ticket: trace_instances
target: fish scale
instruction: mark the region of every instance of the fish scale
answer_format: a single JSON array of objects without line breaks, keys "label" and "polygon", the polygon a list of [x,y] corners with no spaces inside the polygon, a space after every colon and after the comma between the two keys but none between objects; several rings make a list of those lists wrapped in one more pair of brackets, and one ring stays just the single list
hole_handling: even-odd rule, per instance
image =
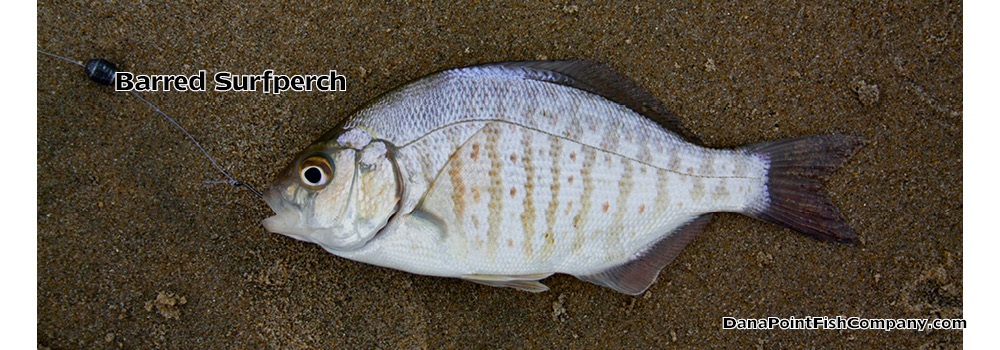
[{"label": "fish scale", "polygon": [[[726,151],[701,147],[649,96],[602,67],[583,61],[499,63],[451,70],[424,77],[381,96],[301,154],[268,190],[265,198],[278,215],[264,221],[269,230],[316,243],[342,257],[420,274],[461,278],[489,285],[537,291],[548,289],[536,280],[561,272],[633,295],[647,289],[662,268],[703,228],[710,212],[738,212],[781,224],[822,239],[851,243],[854,233],[839,220],[839,215],[806,175],[824,176],[856,148],[854,140],[835,136],[782,141]],[[327,188],[344,188],[351,183],[309,183],[295,168],[322,163],[323,159],[338,160],[327,178],[355,183],[342,172],[353,171],[354,177],[369,180],[345,197],[345,191],[331,192]],[[384,194],[395,189],[396,201],[386,203]],[[353,152],[360,154],[356,164],[344,163]],[[391,178],[393,183],[373,184],[371,179]],[[313,227],[308,222],[329,222],[331,226]],[[327,203],[318,210],[313,203]],[[343,208],[328,208],[338,202]]]},{"label": "fish scale", "polygon": [[[568,87],[534,84],[522,88],[527,91],[537,91],[539,100],[548,100],[553,106],[572,105],[574,114],[562,113],[546,106],[535,106],[521,94],[506,94],[495,84],[506,77],[488,75],[481,81],[453,81],[457,85],[470,86],[445,88],[447,100],[426,98],[411,90],[414,100],[433,105],[402,108],[396,103],[389,110],[378,108],[362,115],[375,115],[354,126],[372,130],[385,130],[385,138],[398,143],[409,143],[408,133],[424,138],[438,130],[450,130],[439,125],[422,123],[409,128],[398,129],[380,122],[404,117],[418,111],[447,111],[453,116],[438,118],[452,125],[482,121],[481,115],[496,115],[495,121],[485,126],[474,136],[449,140],[453,145],[462,142],[465,146],[452,152],[438,174],[460,172],[461,186],[455,186],[455,177],[438,176],[430,185],[421,209],[436,215],[449,225],[446,235],[466,246],[453,248],[472,260],[461,261],[478,273],[534,273],[558,265],[549,263],[558,249],[559,257],[569,254],[560,248],[572,248],[571,217],[591,218],[590,225],[578,229],[600,237],[583,238],[586,252],[603,251],[608,256],[590,256],[591,259],[613,262],[613,257],[624,258],[626,249],[649,243],[658,226],[630,230],[630,236],[637,236],[636,242],[626,242],[624,237],[626,212],[639,210],[640,203],[631,196],[631,188],[638,182],[644,185],[638,192],[656,188],[654,174],[632,174],[633,163],[659,170],[671,171],[683,181],[702,184],[690,190],[681,190],[668,196],[676,199],[675,205],[648,211],[648,217],[654,222],[671,222],[657,219],[666,213],[681,212],[686,201],[690,213],[708,210],[737,210],[746,199],[737,198],[728,202],[712,203],[705,201],[706,182],[726,188],[736,183],[744,183],[743,198],[763,185],[763,171],[738,181],[713,180],[719,176],[736,176],[720,172],[705,161],[730,156],[720,163],[732,164],[743,160],[735,151],[683,150],[678,138],[658,131],[663,129],[628,109],[607,107],[599,96],[586,96]],[[525,161],[516,164],[503,156],[529,153],[535,154],[528,162],[535,174],[531,201],[537,220],[531,229],[525,229],[521,217],[525,211],[524,199],[502,196],[506,188],[523,188],[527,183]],[[596,179],[597,194],[584,199],[582,183],[569,184],[569,176],[579,179],[584,166],[599,174]],[[488,199],[460,205],[448,202],[458,191],[463,199],[473,188],[488,195]],[[427,144],[399,148],[399,161],[404,164],[426,152]],[[569,155],[579,153],[584,146],[600,153],[600,158],[573,168],[576,163]],[[658,144],[662,154],[650,157],[652,165],[644,165],[633,159],[650,143]],[[539,256],[528,256],[523,249],[500,249],[524,245],[528,231],[537,232],[528,245]],[[681,161],[673,171],[663,160],[667,154],[676,154]],[[569,203],[579,203],[589,200],[585,213],[568,207]],[[523,147],[522,135],[533,135],[538,141]],[[638,143],[632,133],[648,136],[653,142]],[[503,146],[500,152],[483,151],[491,145]],[[507,270],[488,268],[493,265],[517,267]],[[559,272],[584,273],[589,271],[576,269]],[[489,140],[491,134],[501,134],[500,140]],[[687,180],[687,177],[706,177],[710,180]],[[492,163],[498,163],[501,168],[492,173]],[[677,219],[690,220],[695,214],[688,214]],[[421,85],[439,87],[440,83]],[[581,125],[592,125],[583,131]],[[510,261],[517,264],[496,263]]]}]

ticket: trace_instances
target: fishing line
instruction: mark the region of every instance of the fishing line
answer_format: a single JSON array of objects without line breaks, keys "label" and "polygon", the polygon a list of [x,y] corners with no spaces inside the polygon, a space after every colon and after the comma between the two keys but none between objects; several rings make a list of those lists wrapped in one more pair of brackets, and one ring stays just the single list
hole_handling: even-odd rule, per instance
[{"label": "fishing line", "polygon": [[[171,117],[147,100],[134,91],[128,91],[134,96],[146,104],[169,121],[184,133],[210,161],[212,165],[228,179],[228,181],[202,181],[202,183],[216,184],[221,183],[231,184],[236,187],[244,187],[248,189],[259,198],[263,199],[262,194],[245,182],[235,180],[232,176],[219,166],[217,163],[191,134]],[[85,68],[88,78],[103,85],[110,85],[117,68],[113,63],[102,59],[93,59],[84,64],[66,57],[61,56],[38,49],[35,50],[40,53],[53,57],[58,58]]]}]

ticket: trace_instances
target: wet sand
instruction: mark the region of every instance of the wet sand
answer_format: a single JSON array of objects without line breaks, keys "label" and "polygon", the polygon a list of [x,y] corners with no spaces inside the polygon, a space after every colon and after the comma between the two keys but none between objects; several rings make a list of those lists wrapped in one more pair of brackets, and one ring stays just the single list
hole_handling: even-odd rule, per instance
[{"label": "wet sand", "polygon": [[200,182],[223,179],[182,134],[135,98],[89,82],[77,66],[40,55],[38,59],[38,273],[38,346],[53,349],[100,348],[522,348],[646,348],[708,346],[780,348],[820,346],[926,348],[961,346],[961,331],[722,330],[722,317],[857,316],[873,318],[962,318],[962,3],[893,4],[769,2],[760,5],[645,2],[621,6],[612,1],[524,4],[424,2],[403,6],[255,2],[214,4],[42,3],[37,4],[38,48],[80,60],[104,57],[137,74],[194,74],[200,69],[256,75],[268,68],[284,74],[322,74],[333,68],[349,79],[346,93],[263,93],[165,92],[143,94],[184,125],[236,177],[263,188],[292,155],[375,95],[425,74],[449,68],[506,60],[585,58],[605,62],[662,100],[694,133],[716,148],[817,134],[843,133],[869,141],[828,183],[828,191],[863,241],[858,247],[827,244],[738,214],[719,214],[644,295],[634,298],[562,275],[548,279],[549,293],[532,294],[449,279],[419,276],[336,258],[318,247],[264,231],[260,223],[271,211],[246,190]]}]

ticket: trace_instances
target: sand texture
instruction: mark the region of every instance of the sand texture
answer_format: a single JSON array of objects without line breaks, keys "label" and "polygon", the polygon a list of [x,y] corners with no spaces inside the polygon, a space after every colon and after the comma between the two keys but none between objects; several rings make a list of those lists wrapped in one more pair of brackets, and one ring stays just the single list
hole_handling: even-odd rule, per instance
[{"label": "sand texture", "polygon": [[962,233],[962,4],[958,2],[905,3],[822,1],[731,2],[726,4],[647,1],[636,4],[602,1],[510,3],[428,1],[391,5],[339,1],[321,2],[37,2],[37,48],[79,60],[107,58],[129,71],[146,74],[195,74],[199,69],[256,75],[268,68],[284,74],[322,74],[333,68],[349,79],[346,93],[159,92],[142,94],[182,123],[231,174],[261,189],[302,148],[372,97],[420,76],[449,68],[507,60],[587,58],[606,63],[663,101],[694,133],[715,148],[810,135],[838,133],[858,136],[869,142],[826,184],[832,197],[863,242],[855,247],[825,243],[737,214],[719,214],[645,294],[634,298],[563,275],[548,279],[549,293],[532,294],[449,279],[420,276],[336,258],[317,246],[266,232],[260,223],[272,211],[246,190],[200,182],[224,179],[179,131],[134,97],[88,81],[79,66],[38,55],[37,226],[39,348],[217,349],[222,348],[621,348],[707,347],[768,348],[950,348],[962,345],[961,331],[722,330],[722,317],[857,316],[873,318],[962,318],[963,258]]}]

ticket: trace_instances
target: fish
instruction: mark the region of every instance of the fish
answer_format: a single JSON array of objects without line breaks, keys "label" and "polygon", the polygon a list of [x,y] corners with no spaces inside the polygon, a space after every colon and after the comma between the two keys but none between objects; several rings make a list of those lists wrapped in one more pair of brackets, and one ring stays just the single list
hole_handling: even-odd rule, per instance
[{"label": "fish", "polygon": [[864,143],[858,138],[844,135],[821,135],[753,144],[731,149],[711,149],[689,132],[657,99],[605,65],[587,60],[502,62],[446,70],[417,79],[376,97],[299,153],[264,192],[264,199],[275,214],[262,222],[266,230],[316,244],[338,257],[416,274],[464,279],[486,285],[541,293],[549,288],[539,281],[559,272],[633,296],[648,290],[663,269],[703,230],[714,212],[738,213],[783,226],[823,241],[856,245],[858,237],[823,190],[823,181]]}]

